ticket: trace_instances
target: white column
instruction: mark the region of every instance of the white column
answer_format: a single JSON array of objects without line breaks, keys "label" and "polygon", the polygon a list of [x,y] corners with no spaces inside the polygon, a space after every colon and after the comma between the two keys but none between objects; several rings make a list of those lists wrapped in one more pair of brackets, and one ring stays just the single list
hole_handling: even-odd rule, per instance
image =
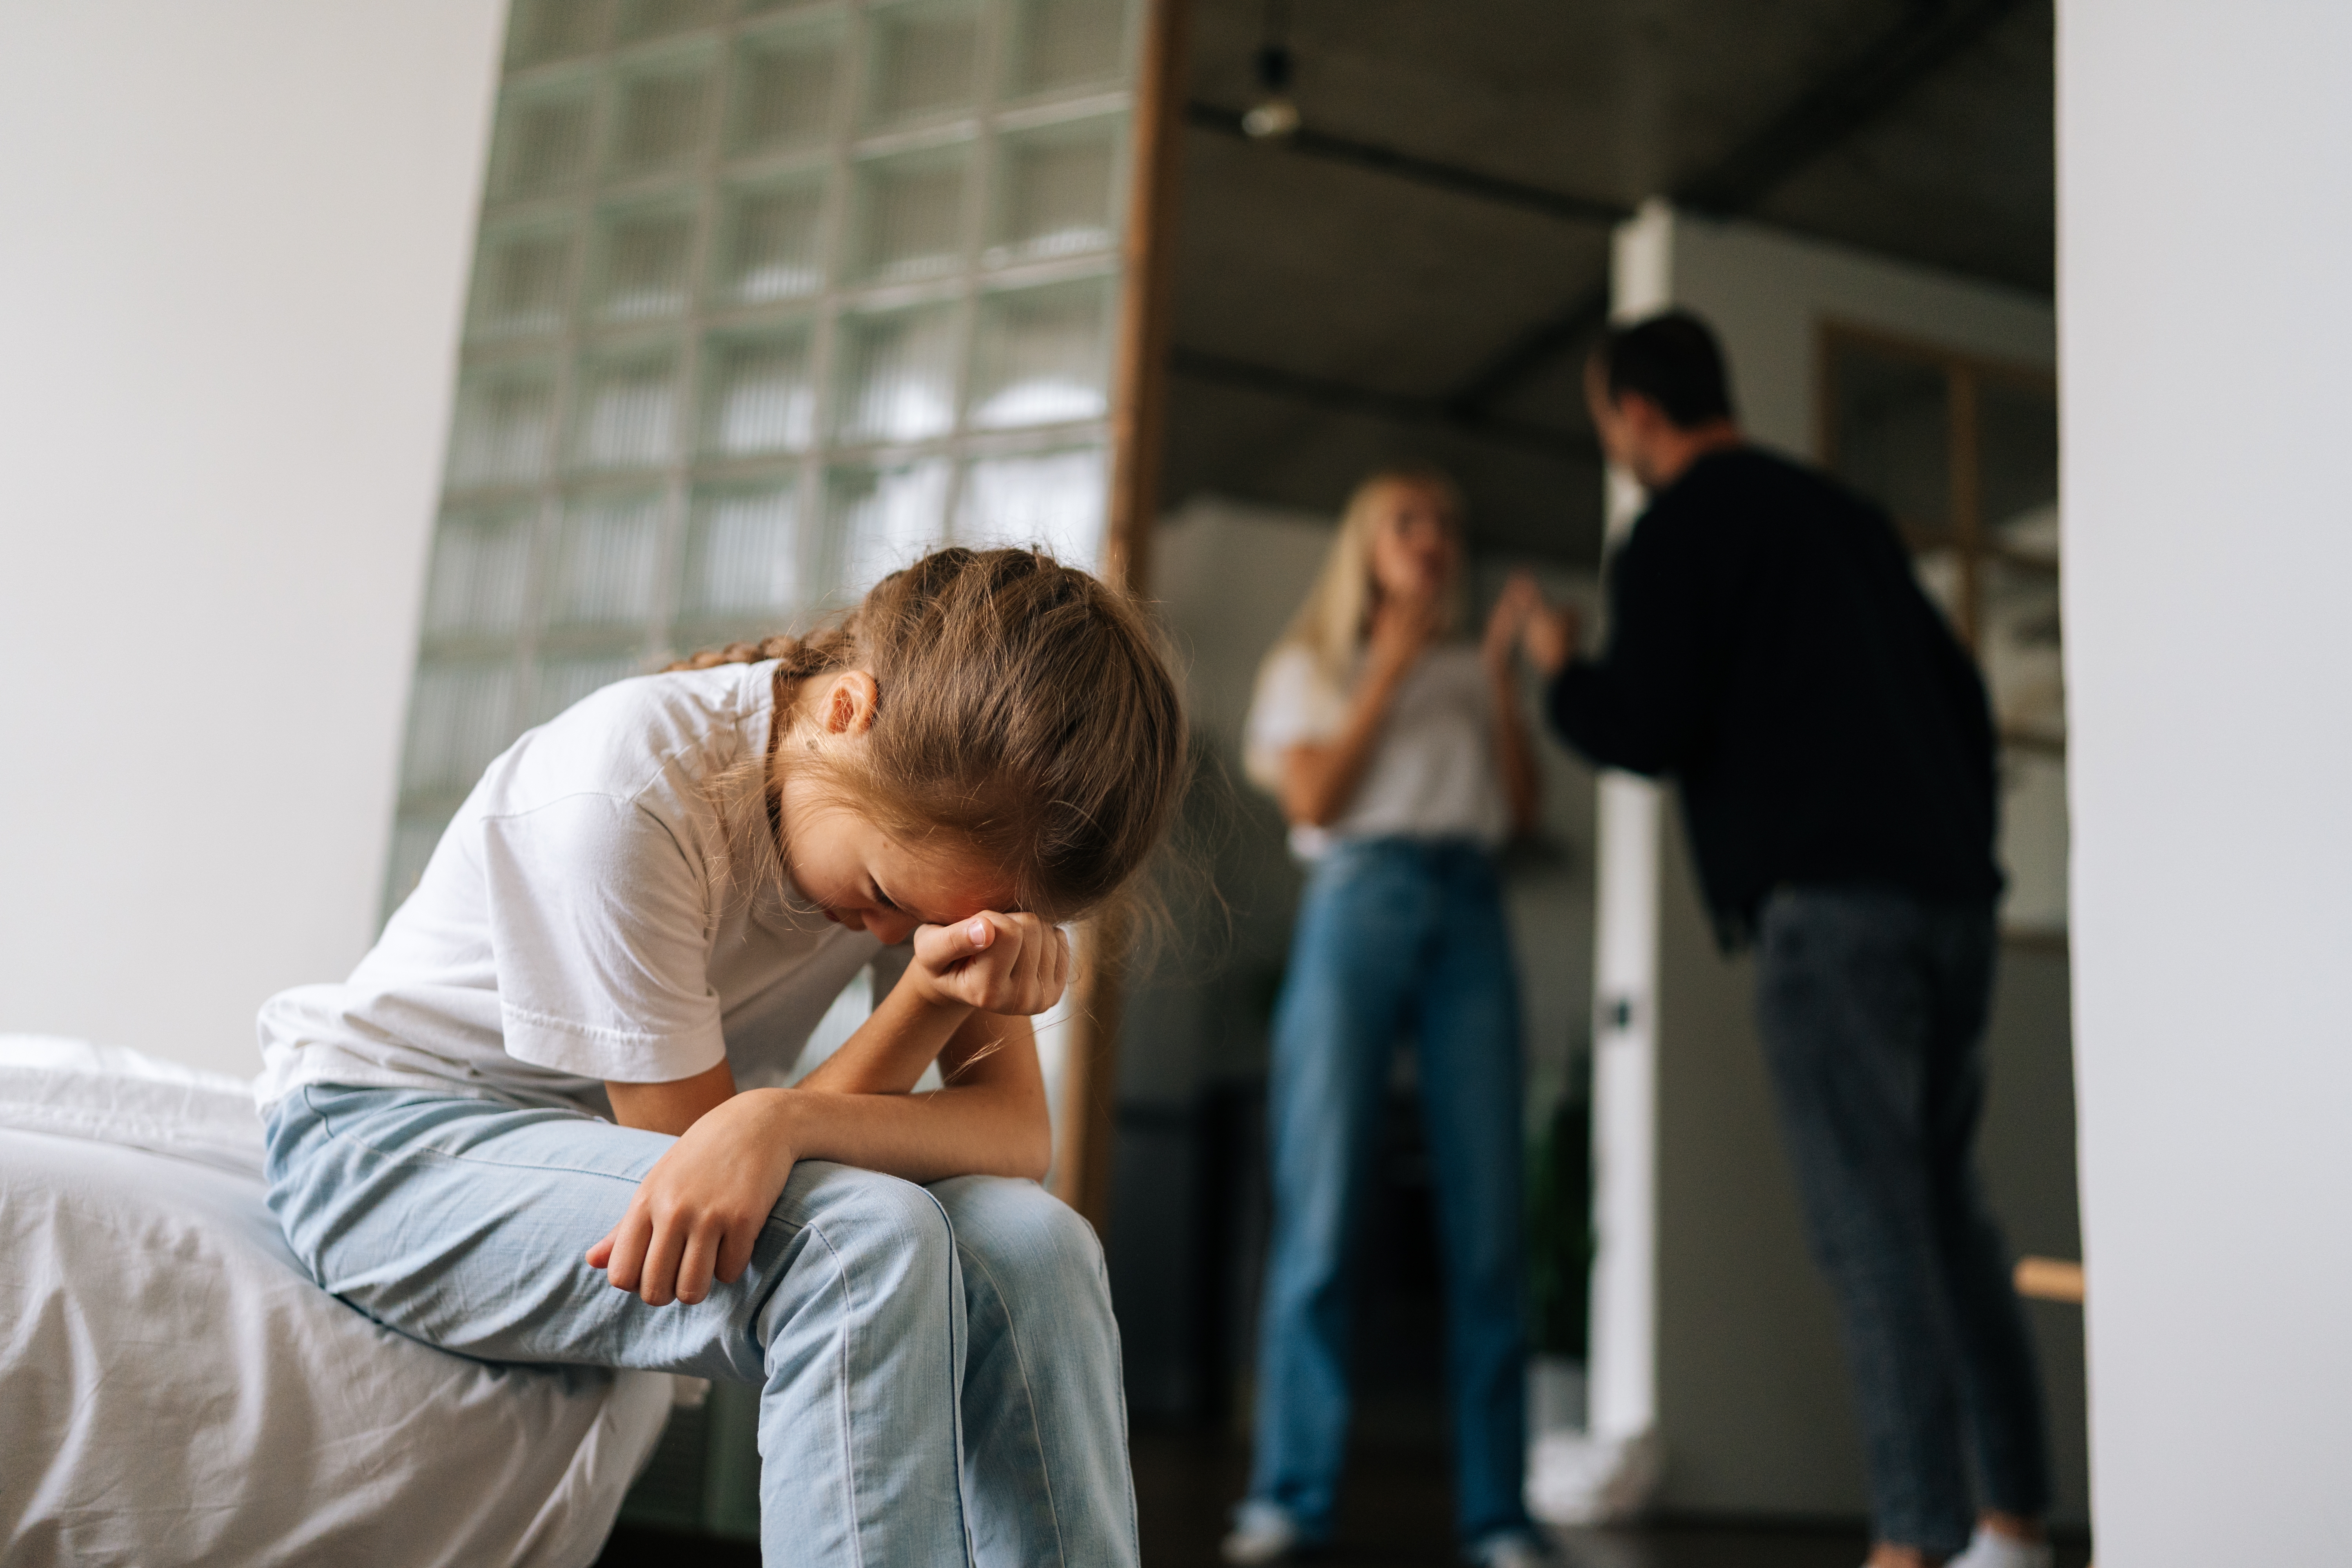
[{"label": "white column", "polygon": [[[1575,1523],[1630,1516],[1645,1502],[1656,1480],[1656,996],[1657,993],[1660,788],[1633,774],[1604,771],[1598,784],[1595,829],[1596,915],[1593,1121],[1595,1258],[1591,1283],[1588,1432],[1545,1435],[1532,1453],[1527,1499],[1532,1513],[1557,1523]],[[1648,313],[1670,299],[1673,219],[1669,208],[1654,201],[1614,236],[1612,313],[1620,317]],[[1624,475],[1611,473],[1606,498],[1609,543],[1621,542],[1643,506],[1642,492]]]},{"label": "white column", "polygon": [[[1612,771],[1600,780],[1597,807],[1594,1113],[1596,1257],[1591,1284],[1591,1429],[1594,1436],[1622,1440],[1648,1431],[1655,1425],[1656,1043],[1660,789],[1637,776]],[[1612,317],[1636,317],[1665,307],[1672,298],[1673,216],[1654,200],[1617,233],[1612,251]],[[1608,541],[1612,551],[1631,529],[1643,504],[1643,495],[1627,476],[1612,470],[1607,481]]]}]

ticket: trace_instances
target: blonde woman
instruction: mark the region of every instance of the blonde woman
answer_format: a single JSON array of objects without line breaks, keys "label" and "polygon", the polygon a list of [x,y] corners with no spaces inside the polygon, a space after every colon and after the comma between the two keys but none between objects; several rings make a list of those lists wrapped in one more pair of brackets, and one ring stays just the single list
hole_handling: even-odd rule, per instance
[{"label": "blonde woman", "polygon": [[1276,1016],[1269,1112],[1276,1214],[1261,1321],[1253,1480],[1223,1552],[1233,1563],[1274,1563],[1328,1539],[1349,1419],[1349,1237],[1372,1168],[1392,1047],[1408,1036],[1414,1045],[1446,1280],[1447,1367],[1454,1416],[1457,1531],[1474,1563],[1531,1563],[1540,1555],[1521,1503],[1523,1459],[1518,1002],[1493,853],[1533,818],[1538,780],[1513,688],[1510,657],[1534,591],[1514,583],[1475,645],[1457,638],[1464,601],[1461,499],[1442,475],[1402,469],[1377,474],[1357,489],[1311,594],[1263,665],[1245,736],[1249,775],[1281,802],[1296,853],[1311,868]]}]

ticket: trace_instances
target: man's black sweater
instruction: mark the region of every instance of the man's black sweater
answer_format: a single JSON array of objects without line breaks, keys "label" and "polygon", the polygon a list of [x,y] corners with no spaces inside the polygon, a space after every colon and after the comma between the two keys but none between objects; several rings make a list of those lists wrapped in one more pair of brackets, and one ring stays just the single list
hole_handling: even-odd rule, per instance
[{"label": "man's black sweater", "polygon": [[1905,549],[1884,512],[1813,471],[1752,447],[1706,454],[1653,500],[1611,568],[1609,642],[1600,659],[1571,662],[1551,687],[1549,710],[1561,734],[1595,763],[1676,779],[1706,899],[1727,948],[1747,938],[1765,895],[1780,883],[1886,883],[1933,900],[1990,899],[2002,884],[1991,853],[1996,807],[1994,740],[1985,689],[1975,666],[1916,584]]}]

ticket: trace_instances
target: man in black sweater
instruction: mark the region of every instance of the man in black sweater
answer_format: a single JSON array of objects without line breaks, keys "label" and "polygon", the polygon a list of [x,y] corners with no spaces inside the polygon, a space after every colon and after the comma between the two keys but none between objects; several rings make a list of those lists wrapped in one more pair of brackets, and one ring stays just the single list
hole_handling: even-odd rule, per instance
[{"label": "man in black sweater", "polygon": [[[1985,690],[1972,660],[1916,583],[1905,548],[1885,513],[1814,471],[1746,444],[1734,419],[1719,348],[1697,317],[1675,311],[1609,331],[1588,364],[1587,395],[1606,454],[1651,496],[1610,572],[1608,646],[1597,658],[1577,658],[1573,614],[1528,605],[1527,651],[1551,679],[1549,708],[1560,734],[1595,763],[1675,778],[1707,905],[1725,948],[1758,948],[1758,1020],[1814,1251],[1839,1300],[1872,1484],[1876,1568],[1959,1563],[1969,1568],[2046,1568],[2047,1458],[2037,1377],[2003,1243],[1976,1180],[1971,1145],[1984,1095],[1983,1035],[1995,952],[1995,744]],[[1965,1450],[1972,1447],[1984,1500],[1972,1509]]]}]

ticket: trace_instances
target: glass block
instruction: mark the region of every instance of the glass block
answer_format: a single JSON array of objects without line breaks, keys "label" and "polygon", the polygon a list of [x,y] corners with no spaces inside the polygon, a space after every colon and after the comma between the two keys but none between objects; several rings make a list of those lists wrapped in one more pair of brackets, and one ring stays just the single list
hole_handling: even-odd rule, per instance
[{"label": "glass block", "polygon": [[812,294],[823,287],[823,184],[813,179],[738,192],[730,200],[719,254],[718,293],[740,304],[757,304]]},{"label": "glass block", "polygon": [[954,270],[961,259],[966,195],[971,162],[969,148],[960,147],[866,162],[856,170],[851,252],[856,275],[868,281],[895,282],[937,276]]},{"label": "glass block", "polygon": [[950,475],[949,463],[944,458],[927,458],[902,465],[835,468],[826,478],[826,505],[835,566],[832,586],[843,600],[854,603],[885,574],[907,565],[943,542],[945,504]]},{"label": "glass block", "polygon": [[509,100],[501,117],[494,189],[502,200],[524,200],[562,195],[574,188],[587,174],[591,159],[593,104],[590,85],[577,82],[562,89]]},{"label": "glass block", "polygon": [[676,358],[667,353],[614,360],[585,367],[574,427],[574,458],[582,468],[619,468],[659,466],[671,456],[677,416],[677,391]]},{"label": "glass block", "polygon": [[867,93],[864,119],[867,124],[891,123],[945,115],[971,109],[974,101],[978,36],[976,6],[961,3],[936,4],[919,0],[869,12]]},{"label": "glass block", "polygon": [[531,725],[543,724],[602,688],[646,672],[644,657],[635,647],[581,654],[550,655],[540,659],[536,668],[536,682],[530,720]]},{"label": "glass block", "polygon": [[436,533],[425,599],[422,630],[427,637],[458,637],[509,635],[521,629],[529,588],[529,567],[532,513],[527,509],[446,517]]},{"label": "glass block", "polygon": [[730,120],[730,149],[738,155],[763,155],[823,143],[831,126],[840,67],[838,40],[832,31],[814,32],[801,28],[782,35],[743,39],[735,51],[733,94]]},{"label": "glass block", "polygon": [[535,483],[546,471],[552,446],[555,408],[554,377],[549,368],[533,366],[478,372],[467,376],[460,387],[449,462],[449,484],[456,489]]},{"label": "glass block", "polygon": [[509,67],[517,68],[589,53],[603,45],[611,18],[612,0],[519,0],[512,12],[507,55]]},{"label": "glass block", "polygon": [[1128,0],[1017,0],[1012,22],[1007,76],[1007,94],[1016,96],[1120,85],[1127,65]]},{"label": "glass block", "polygon": [[698,492],[694,503],[681,604],[682,616],[692,618],[768,616],[780,626],[799,603],[802,590],[799,553],[799,493],[796,480],[789,477],[764,484],[708,489]]},{"label": "glass block", "polygon": [[635,175],[681,169],[694,163],[708,136],[710,119],[712,68],[707,61],[699,59],[646,68],[624,78],[619,86],[610,167],[618,174]]},{"label": "glass block", "polygon": [[619,36],[625,42],[667,36],[713,25],[724,19],[724,0],[622,0]]},{"label": "glass block", "polygon": [[684,312],[689,301],[695,216],[691,207],[665,207],[625,210],[604,215],[599,225],[600,260],[595,314],[606,322],[654,320]]},{"label": "glass block", "polygon": [[573,239],[569,228],[544,228],[486,236],[481,245],[470,304],[471,331],[478,338],[527,336],[560,331],[569,301]]},{"label": "glass block", "polygon": [[546,606],[546,620],[553,626],[643,625],[654,611],[659,565],[661,499],[657,491],[576,497],[567,504],[562,517],[553,578]]},{"label": "glass block", "polygon": [[1055,257],[1108,248],[1113,244],[1113,202],[1119,121],[1115,118],[1003,139],[999,145],[998,206],[991,227],[991,262]]},{"label": "glass block", "polygon": [[843,317],[840,325],[840,366],[835,415],[836,437],[849,442],[915,440],[944,433],[953,425],[957,336],[954,307],[942,304],[888,313]]},{"label": "glass block", "polygon": [[787,330],[751,336],[713,340],[706,352],[709,383],[704,397],[702,443],[707,453],[734,457],[805,449],[813,438],[814,390],[811,377],[809,329],[803,324]]},{"label": "glass block", "polygon": [[448,823],[450,813],[431,812],[415,815],[403,814],[395,822],[387,866],[383,913],[386,920],[416,888]]},{"label": "glass block", "polygon": [[968,405],[971,425],[985,428],[1014,427],[1097,418],[1107,413],[1108,331],[1110,296],[1107,279],[1089,280],[987,296],[981,302],[975,336],[973,375]]},{"label": "glass block", "polygon": [[1098,445],[1052,451],[993,457],[969,464],[959,497],[953,531],[954,542],[979,548],[1003,546],[1041,547],[1065,564],[1093,571],[1100,559],[1108,497],[1106,453]]},{"label": "glass block", "polygon": [[403,766],[402,789],[408,794],[467,790],[512,737],[509,720],[515,676],[511,663],[504,661],[434,662],[419,666],[409,716],[409,728]]}]

